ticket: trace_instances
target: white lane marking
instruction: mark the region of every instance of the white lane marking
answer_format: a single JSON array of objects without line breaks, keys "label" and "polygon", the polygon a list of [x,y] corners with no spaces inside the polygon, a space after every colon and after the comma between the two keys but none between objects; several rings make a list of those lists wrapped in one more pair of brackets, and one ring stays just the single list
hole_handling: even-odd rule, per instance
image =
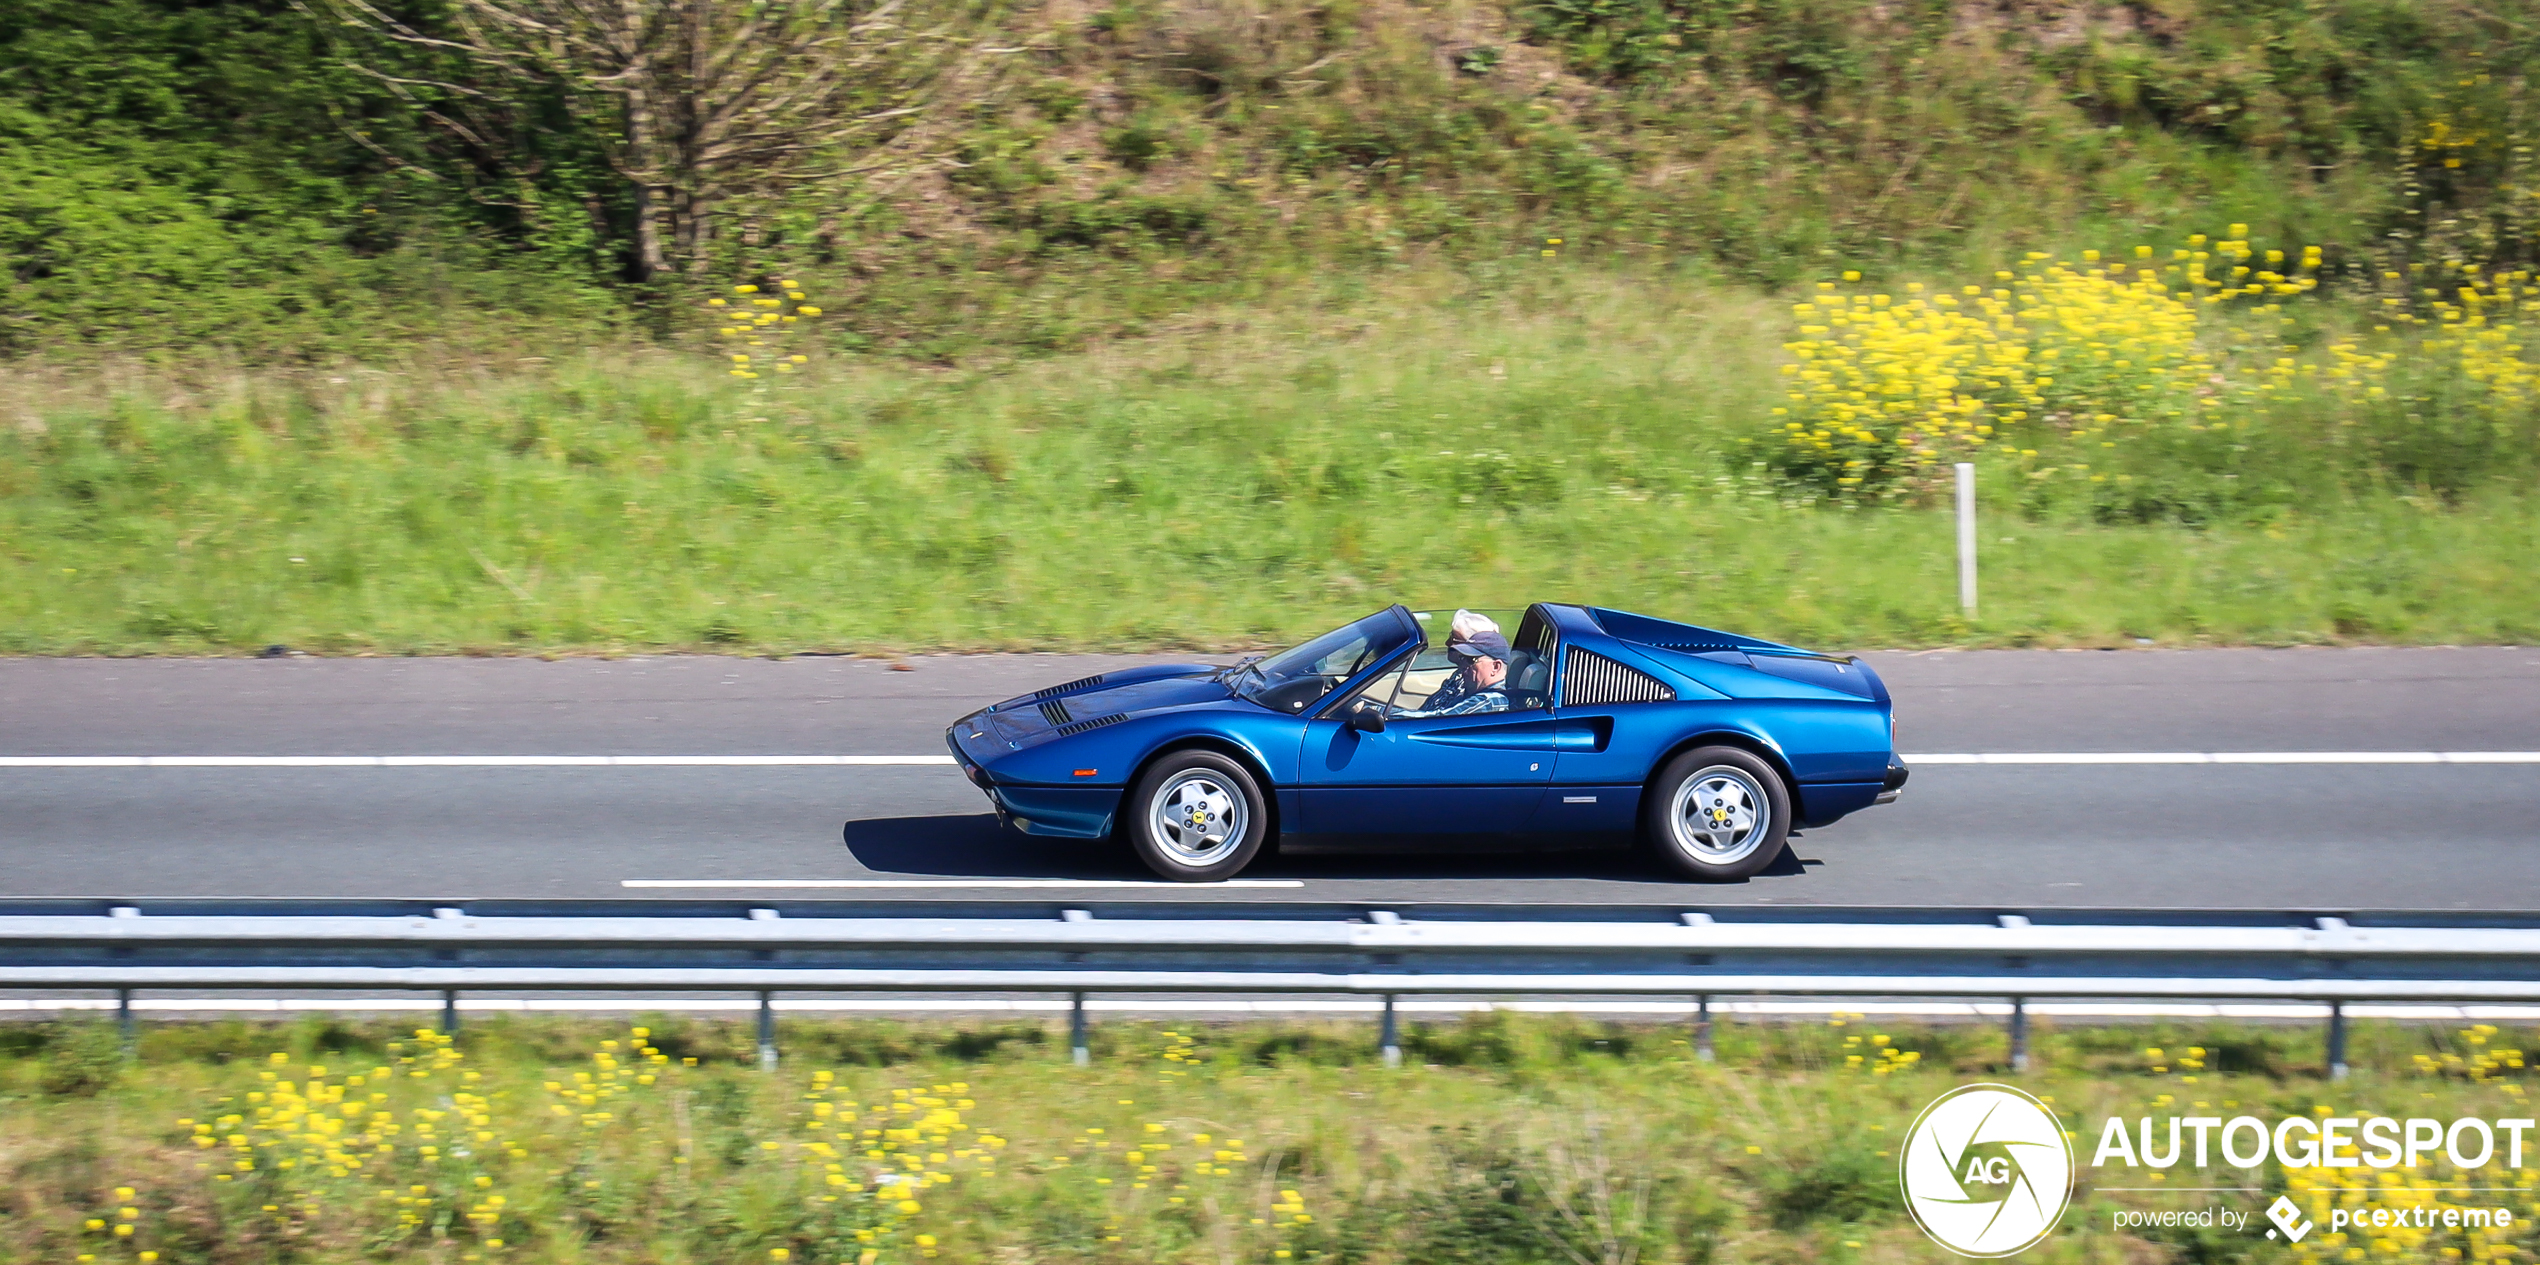
[{"label": "white lane marking", "polygon": [[1940,753],[1899,756],[1909,766],[1952,765],[2171,765],[2194,764],[2346,764],[2369,765],[2421,764],[2540,764],[2540,751],[2288,751],[2278,752]]},{"label": "white lane marking", "polygon": [[571,767],[785,766],[953,766],[950,755],[779,755],[312,755],[0,756],[0,768],[240,768]]},{"label": "white lane marking", "polygon": [[[442,1009],[439,998],[359,996],[355,997],[195,997],[134,998],[133,1010],[152,1012],[338,1013],[371,1011],[431,1013]],[[756,999],[632,996],[623,998],[461,997],[456,1005],[462,1012],[741,1013],[757,1010]],[[2328,1006],[2298,1003],[2032,1003],[2029,1013],[2065,1017],[2151,1018],[2170,1017],[2312,1020],[2327,1017]],[[1715,1001],[1712,1014],[1771,1016],[1860,1015],[1989,1018],[2008,1016],[2007,1004],[1936,1001]],[[1088,1011],[1137,1014],[1378,1014],[1384,1006],[1378,999],[1262,999],[1156,1000],[1096,998],[1086,1001]],[[791,1013],[1066,1013],[1069,1002],[1051,999],[851,999],[778,997],[772,1008]],[[1683,1016],[1696,1013],[1695,1004],[1653,1000],[1504,1002],[1405,998],[1396,1003],[1401,1012],[1444,1014],[1492,1012]],[[2426,1021],[2540,1020],[2540,1005],[2348,1005],[2347,1017]],[[0,1012],[108,1011],[118,1007],[113,998],[0,998]]]},{"label": "white lane marking", "polygon": [[[0,756],[0,768],[452,768],[475,767],[950,767],[956,762],[948,755],[863,755],[771,754],[753,755],[201,755]],[[2275,752],[2048,752],[1907,754],[1901,757],[1909,766],[1964,765],[2401,764],[2540,764],[2540,751],[2281,751]]]},{"label": "white lane marking", "polygon": [[1305,886],[1302,880],[1228,880],[1194,883],[1130,880],[934,880],[824,879],[658,880],[621,880],[621,887],[647,889],[1143,889],[1206,890],[1232,888],[1263,889],[1291,889]]}]

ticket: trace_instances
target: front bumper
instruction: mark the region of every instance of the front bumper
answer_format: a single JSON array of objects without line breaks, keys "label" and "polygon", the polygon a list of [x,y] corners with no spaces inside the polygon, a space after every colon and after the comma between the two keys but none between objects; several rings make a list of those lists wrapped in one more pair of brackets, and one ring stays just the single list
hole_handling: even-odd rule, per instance
[{"label": "front bumper", "polygon": [[965,717],[946,728],[945,739],[948,749],[965,777],[985,792],[991,788],[992,780],[984,767],[963,744],[963,729],[972,725],[972,717]]},{"label": "front bumper", "polygon": [[964,776],[987,795],[1002,824],[1013,826],[1030,835],[1080,839],[1099,839],[1109,836],[1122,791],[1116,787],[1086,786],[1049,786],[998,781],[962,744],[961,733],[967,718],[946,730],[946,742]]}]

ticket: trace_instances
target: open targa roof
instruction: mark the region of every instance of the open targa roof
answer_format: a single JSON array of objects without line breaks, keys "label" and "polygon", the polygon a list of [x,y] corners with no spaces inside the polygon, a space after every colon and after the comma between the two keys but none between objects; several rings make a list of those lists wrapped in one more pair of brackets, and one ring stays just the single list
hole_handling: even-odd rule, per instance
[{"label": "open targa roof", "polygon": [[1670,649],[1689,650],[1729,649],[1794,651],[1800,648],[1714,629],[1604,608],[1588,608],[1589,614],[1607,633],[1621,640]]}]

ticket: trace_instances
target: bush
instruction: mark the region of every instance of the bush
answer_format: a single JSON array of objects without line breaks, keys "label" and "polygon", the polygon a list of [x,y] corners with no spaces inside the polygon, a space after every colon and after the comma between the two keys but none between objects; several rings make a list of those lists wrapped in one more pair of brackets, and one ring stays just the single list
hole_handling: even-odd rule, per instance
[{"label": "bush", "polygon": [[1779,1169],[1762,1182],[1768,1214],[1774,1227],[1790,1231],[1818,1219],[1850,1224],[1894,1213],[1901,1205],[1894,1160],[1875,1156],[1868,1147],[1846,1141],[1830,1142],[1824,1151]]},{"label": "bush", "polygon": [[[2464,266],[2383,271],[2328,264],[2319,248],[2258,251],[2234,224],[2229,237],[2210,243],[2199,234],[2163,259],[2148,245],[2111,260],[2089,250],[2076,262],[2036,254],[1955,292],[1858,293],[1827,282],[1794,309],[1799,325],[1783,371],[1791,386],[1768,434],[1754,441],[1784,478],[1842,500],[1945,502],[1953,463],[1976,462],[2031,515],[2070,510],[2102,522],[2251,520],[2333,490],[2360,491],[2392,483],[2455,501],[2484,484],[2524,477],[2540,454],[2540,357],[2525,356],[2514,314],[2533,300],[2530,271]],[[2444,283],[2408,294],[2408,273]]]},{"label": "bush", "polygon": [[92,1097],[118,1084],[126,1060],[119,1031],[111,1024],[97,1020],[63,1019],[49,1026],[42,1051],[38,1082],[43,1092],[56,1097]]}]

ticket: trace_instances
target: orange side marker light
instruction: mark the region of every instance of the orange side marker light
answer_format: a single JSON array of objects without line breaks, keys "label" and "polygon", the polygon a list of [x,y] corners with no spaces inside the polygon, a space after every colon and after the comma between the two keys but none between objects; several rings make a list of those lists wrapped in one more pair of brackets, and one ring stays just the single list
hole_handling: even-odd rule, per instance
[{"label": "orange side marker light", "polygon": [[1087,777],[1094,776],[1098,773],[1098,769],[1078,769],[1074,771],[1074,776],[1079,777]]}]

